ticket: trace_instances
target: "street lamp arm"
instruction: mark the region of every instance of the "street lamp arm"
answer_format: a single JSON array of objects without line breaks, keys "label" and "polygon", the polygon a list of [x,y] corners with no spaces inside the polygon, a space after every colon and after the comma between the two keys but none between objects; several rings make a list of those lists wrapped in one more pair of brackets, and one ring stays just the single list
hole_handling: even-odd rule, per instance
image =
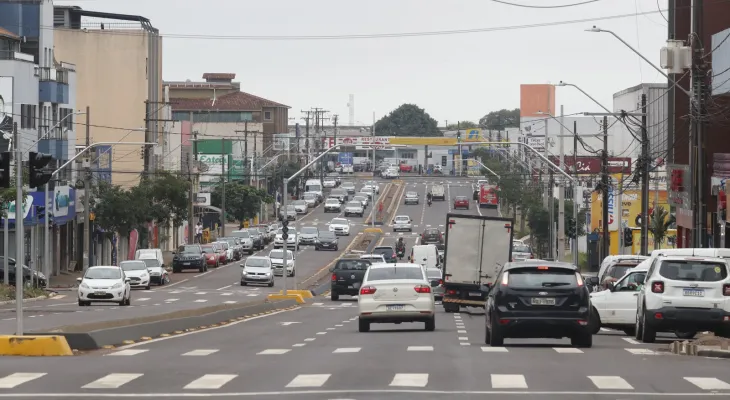
[{"label": "street lamp arm", "polygon": [[62,170],[69,165],[74,161],[85,154],[85,153],[92,148],[104,145],[140,145],[138,146],[147,145],[157,145],[157,143],[151,142],[97,142],[91,144],[87,147],[83,149],[77,154],[67,161],[54,171],[53,171],[51,175],[52,177],[58,174]]},{"label": "street lamp arm", "polygon": [[46,133],[28,147],[31,149],[42,140],[46,139],[49,134],[58,127],[68,118],[77,115],[83,115],[87,112],[83,112],[79,111],[80,112],[76,112],[68,114],[59,120],[55,125],[50,128],[46,130]]},{"label": "street lamp arm", "polygon": [[257,172],[257,173],[262,171],[270,164],[278,159],[282,154],[277,154],[268,162],[261,167]]},{"label": "street lamp arm", "polygon": [[501,179],[501,177],[496,173],[485,165],[480,161],[475,159],[474,161],[476,161],[481,167],[485,169],[490,173],[496,177],[497,179]]},{"label": "street lamp arm", "polygon": [[557,172],[562,175],[570,181],[576,185],[576,180],[572,176],[565,172],[560,168],[539,152],[534,148],[530,146],[525,143],[517,142],[495,142],[487,141],[485,142],[469,142],[468,145],[476,145],[499,144],[505,144],[522,146],[531,151],[550,166]]}]

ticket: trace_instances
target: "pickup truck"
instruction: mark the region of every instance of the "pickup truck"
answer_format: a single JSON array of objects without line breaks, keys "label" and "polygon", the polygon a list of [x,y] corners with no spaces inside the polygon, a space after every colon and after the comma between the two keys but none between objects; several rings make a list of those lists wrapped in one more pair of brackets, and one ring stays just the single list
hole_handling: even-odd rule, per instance
[{"label": "pickup truck", "polygon": [[360,259],[344,258],[337,261],[334,267],[330,268],[331,276],[331,283],[330,296],[332,301],[338,301],[340,295],[344,295],[357,296],[365,274],[371,264],[370,260]]}]

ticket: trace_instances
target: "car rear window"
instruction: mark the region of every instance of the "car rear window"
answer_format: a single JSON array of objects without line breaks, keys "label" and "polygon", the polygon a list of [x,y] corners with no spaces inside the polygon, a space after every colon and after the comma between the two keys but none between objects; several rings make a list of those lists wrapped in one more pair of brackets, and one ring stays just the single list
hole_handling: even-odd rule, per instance
[{"label": "car rear window", "polygon": [[637,264],[618,264],[610,267],[607,272],[606,276],[612,277],[617,279],[623,277],[627,272],[633,268],[635,268]]},{"label": "car rear window", "polygon": [[540,288],[544,287],[565,286],[577,285],[577,280],[575,271],[563,268],[552,268],[548,267],[547,269],[529,268],[521,268],[508,271],[508,282],[509,286],[519,287]]},{"label": "car rear window", "polygon": [[659,274],[666,279],[689,281],[699,281],[712,282],[724,280],[728,274],[726,265],[724,263],[695,261],[689,260],[686,261],[664,260],[659,269]]},{"label": "car rear window", "polygon": [[426,235],[438,235],[440,232],[436,229],[427,229],[425,232]]},{"label": "car rear window", "polygon": [[531,253],[530,247],[525,245],[513,245],[513,252],[524,253]]},{"label": "car rear window", "polygon": [[355,270],[362,271],[366,270],[371,265],[370,261],[366,260],[339,260],[336,266],[336,270]]},{"label": "car rear window", "polygon": [[428,278],[433,279],[439,279],[442,277],[442,273],[441,270],[437,270],[429,269],[428,271],[427,269],[427,274]]},{"label": "car rear window", "polygon": [[394,250],[390,248],[376,248],[371,252],[374,254],[382,255],[387,256],[392,255],[394,252]]},{"label": "car rear window", "polygon": [[412,279],[423,279],[423,273],[421,268],[411,267],[395,267],[389,268],[383,268],[371,269],[367,278],[368,281],[384,280],[401,279],[405,280]]}]

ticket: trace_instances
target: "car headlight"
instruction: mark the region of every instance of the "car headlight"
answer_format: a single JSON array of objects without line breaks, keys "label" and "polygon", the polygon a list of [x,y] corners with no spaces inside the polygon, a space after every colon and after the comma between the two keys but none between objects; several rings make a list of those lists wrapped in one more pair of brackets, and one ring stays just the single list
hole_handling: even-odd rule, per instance
[{"label": "car headlight", "polygon": [[120,282],[119,282],[115,284],[110,288],[114,289],[118,289],[122,287],[122,283]]},{"label": "car headlight", "polygon": [[272,275],[272,273],[271,272],[267,272],[266,275],[267,277]]},{"label": "car headlight", "polygon": [[87,284],[82,282],[79,286],[80,288],[85,289],[90,289],[90,288]]}]

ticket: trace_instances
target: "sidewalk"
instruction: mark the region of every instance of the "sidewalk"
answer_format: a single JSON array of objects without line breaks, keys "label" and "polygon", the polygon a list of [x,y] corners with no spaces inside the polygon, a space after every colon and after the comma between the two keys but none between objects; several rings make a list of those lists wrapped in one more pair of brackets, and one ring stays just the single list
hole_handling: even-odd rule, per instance
[{"label": "sidewalk", "polygon": [[80,271],[76,272],[63,272],[57,276],[50,277],[50,285],[49,289],[53,291],[67,291],[72,289],[76,287],[77,283],[76,278],[82,277],[83,273]]}]

